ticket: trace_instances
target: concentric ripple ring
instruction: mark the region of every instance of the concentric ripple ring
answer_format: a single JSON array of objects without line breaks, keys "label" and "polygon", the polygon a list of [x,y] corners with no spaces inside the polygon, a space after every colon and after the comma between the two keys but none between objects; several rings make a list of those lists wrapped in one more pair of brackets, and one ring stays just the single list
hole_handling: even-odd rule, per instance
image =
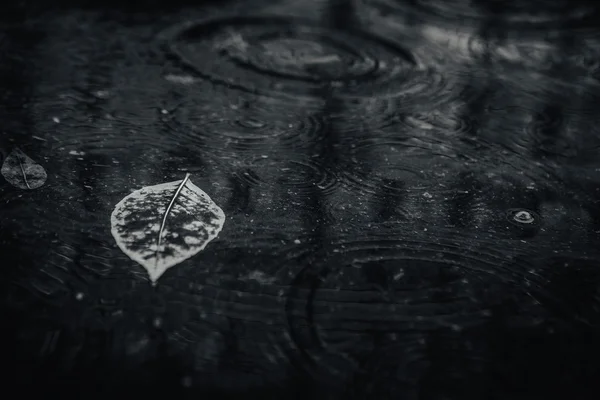
[{"label": "concentric ripple ring", "polygon": [[414,91],[414,80],[421,82],[424,72],[417,67],[417,61],[409,51],[363,31],[346,31],[323,27],[309,20],[276,16],[256,17],[249,16],[194,21],[177,25],[163,32],[159,38],[170,55],[181,62],[183,67],[203,78],[249,92],[267,93],[271,95],[312,96],[324,89],[332,91],[340,97],[361,98],[381,93],[388,97]]}]

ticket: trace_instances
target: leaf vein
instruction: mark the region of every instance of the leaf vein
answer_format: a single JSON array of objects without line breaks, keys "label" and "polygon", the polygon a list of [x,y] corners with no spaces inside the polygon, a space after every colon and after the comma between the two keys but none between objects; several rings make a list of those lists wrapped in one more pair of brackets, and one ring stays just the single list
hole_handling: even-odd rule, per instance
[{"label": "leaf vein", "polygon": [[28,189],[31,189],[31,186],[29,185],[25,171],[23,167],[23,163],[22,156],[19,154],[18,153],[17,157],[24,181]]},{"label": "leaf vein", "polygon": [[178,187],[171,200],[169,205],[165,211],[160,227],[158,234],[156,253],[155,251],[156,264],[158,264],[158,255],[160,251],[162,236],[166,223],[168,217],[178,196],[187,182],[189,178],[190,174],[188,172],[185,177],[182,181]]}]

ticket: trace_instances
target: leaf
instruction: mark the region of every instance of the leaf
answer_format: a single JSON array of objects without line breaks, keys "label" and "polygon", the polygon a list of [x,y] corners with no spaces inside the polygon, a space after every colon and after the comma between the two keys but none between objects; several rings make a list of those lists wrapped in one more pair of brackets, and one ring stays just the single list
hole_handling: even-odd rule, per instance
[{"label": "leaf", "polygon": [[193,256],[205,248],[220,232],[225,221],[225,216],[222,210],[212,201],[208,195],[190,181],[188,173],[183,180],[148,186],[133,192],[121,200],[115,207],[111,215],[112,234],[121,250],[133,260],[141,264],[147,271],[154,286],[166,270]]},{"label": "leaf", "polygon": [[16,187],[23,189],[35,189],[43,186],[47,178],[47,174],[44,168],[29,157],[19,149],[15,147],[5,159],[0,171],[7,181]]}]

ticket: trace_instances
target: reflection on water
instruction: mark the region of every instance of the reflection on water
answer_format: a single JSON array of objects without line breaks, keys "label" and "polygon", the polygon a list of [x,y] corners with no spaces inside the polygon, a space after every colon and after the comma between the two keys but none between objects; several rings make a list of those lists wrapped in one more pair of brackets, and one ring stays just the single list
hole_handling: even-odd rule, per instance
[{"label": "reflection on water", "polygon": [[[106,11],[101,5],[27,14],[27,24],[8,23],[0,39],[2,158],[17,145],[43,165],[49,175],[45,187],[25,193],[6,183],[0,186],[0,244],[13,261],[5,263],[2,296],[9,355],[27,363],[14,366],[15,374],[53,389],[62,382],[80,381],[68,389],[88,396],[91,385],[103,394],[134,389],[139,396],[164,389],[177,396],[255,394],[274,398],[535,399],[558,395],[587,400],[598,396],[600,301],[600,211],[599,51],[598,8],[589,2],[543,1],[326,0],[269,2],[259,0],[228,4]],[[178,179],[186,172],[226,212],[228,224],[205,251],[169,270],[154,289],[141,268],[119,251],[110,234],[110,213],[118,201],[135,189]]]}]

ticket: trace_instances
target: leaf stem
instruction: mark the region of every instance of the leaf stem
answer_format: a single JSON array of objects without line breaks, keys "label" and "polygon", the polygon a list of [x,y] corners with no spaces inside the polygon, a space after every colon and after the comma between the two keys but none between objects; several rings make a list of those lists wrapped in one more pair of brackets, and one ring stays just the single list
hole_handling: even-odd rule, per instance
[{"label": "leaf stem", "polygon": [[158,254],[160,250],[162,235],[165,227],[168,216],[171,211],[176,200],[178,196],[187,182],[189,178],[190,174],[188,172],[185,177],[180,184],[177,189],[170,202],[170,203],[165,211],[159,231],[157,241],[157,247],[155,255],[156,263],[154,264],[158,264]]},{"label": "leaf stem", "polygon": [[32,189],[31,188],[28,182],[26,174],[23,167],[23,161],[21,156],[22,155],[18,153],[21,151],[17,149],[19,152],[16,153],[17,157],[24,181],[28,189]]}]

